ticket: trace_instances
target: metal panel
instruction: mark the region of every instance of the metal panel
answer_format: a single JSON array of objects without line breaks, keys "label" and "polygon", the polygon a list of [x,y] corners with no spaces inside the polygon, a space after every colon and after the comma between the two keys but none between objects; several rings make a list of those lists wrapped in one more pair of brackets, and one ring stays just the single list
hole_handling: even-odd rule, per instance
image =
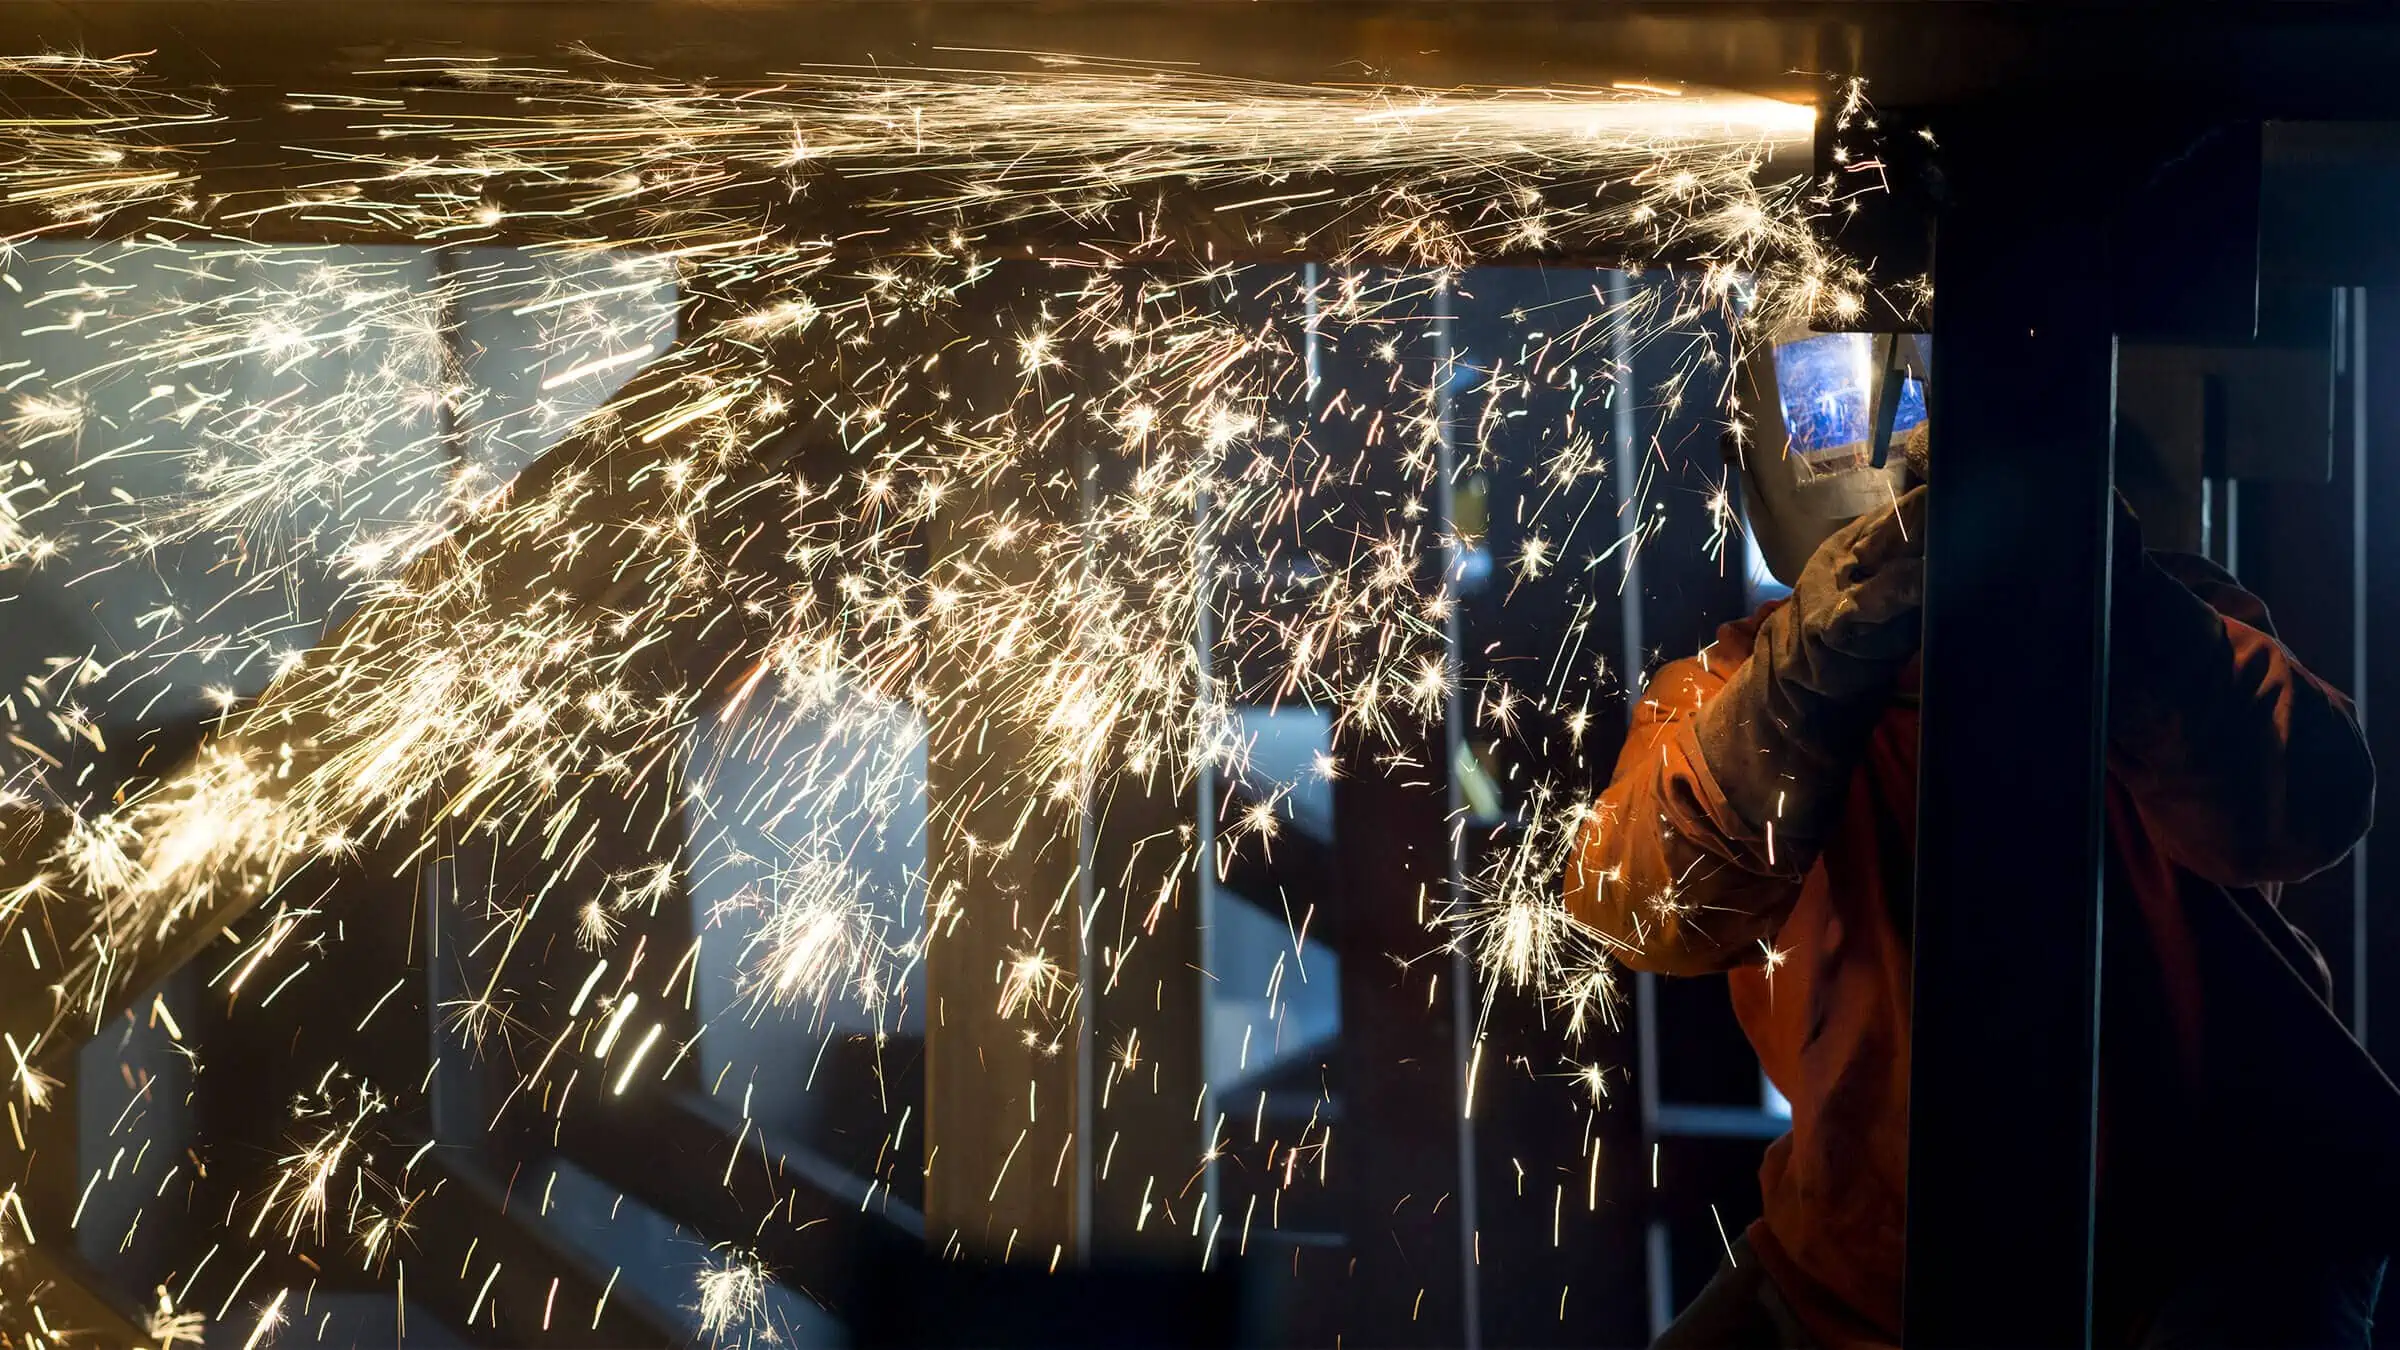
[{"label": "metal panel", "polygon": [[1430,916],[1448,888],[1450,831],[1439,792],[1439,767],[1421,760],[1398,768],[1359,764],[1334,784],[1335,836],[1342,853],[1339,898],[1346,961],[1342,981],[1342,1122],[1335,1130],[1331,1164],[1347,1173],[1352,1264],[1348,1332],[1361,1343],[1382,1346],[1462,1346],[1470,1343],[1465,1276],[1472,1272],[1460,1229],[1459,1078],[1467,1049],[1450,1016],[1454,964],[1439,953],[1403,966],[1394,955],[1424,953],[1437,945],[1419,915]]},{"label": "metal panel", "polygon": [[[927,679],[928,781],[925,1140],[927,1241],[939,1251],[1054,1266],[1081,1257],[1090,1160],[1079,1136],[1083,1004],[1074,977],[1081,961],[1082,879],[1078,825],[1070,805],[1011,790],[1012,779],[1044,752],[1038,729],[1008,715],[1007,692],[986,686],[987,672],[954,664]],[[1054,559],[995,537],[994,520],[1005,513],[1071,519],[1082,508],[1072,449],[1054,439],[1019,451],[1024,478],[997,500],[976,491],[951,494],[933,520],[926,562],[928,576],[966,569],[1028,588],[1047,582]],[[945,363],[958,404],[976,412],[972,435],[1031,436],[1015,424],[1019,387],[1008,321],[1028,311],[1042,278],[1023,269],[981,287],[982,311],[959,317],[962,353]],[[967,662],[979,639],[970,633],[945,660]]]},{"label": "metal panel", "polygon": [[1199,903],[1193,827],[1195,793],[1174,791],[1168,773],[1151,784],[1120,780],[1089,816],[1086,870],[1091,895],[1084,947],[1084,984],[1090,1004],[1082,1085],[1084,1166],[1093,1170],[1087,1239],[1093,1260],[1190,1264],[1193,1243],[1175,1224],[1144,1214],[1152,1195],[1175,1193],[1198,1166],[1207,1140],[1193,1110],[1203,1083]]},{"label": "metal panel", "polygon": [[[2364,452],[2358,455],[2362,519],[2372,541],[2361,555],[2360,602],[2366,626],[2359,636],[2361,663],[2354,692],[2377,763],[2387,766],[2400,762],[2400,693],[2400,626],[2391,616],[2400,615],[2400,551],[2389,535],[2400,517],[2400,425],[2400,383],[2385,375],[2362,388],[2357,412],[2363,423]],[[2400,888],[2392,859],[2400,856],[2400,824],[2391,812],[2382,812],[2359,856],[2369,903],[2364,907],[2361,984],[2368,989],[2400,989],[2400,907],[2392,903]],[[2364,308],[2362,355],[2368,371],[2400,370],[2400,290],[2381,288],[2358,293]],[[2357,1011],[2356,1032],[2389,1071],[2400,1066],[2400,1019],[2372,999]]]},{"label": "metal panel", "polygon": [[2100,861],[2114,342],[2092,302],[2105,280],[2099,231],[2081,219],[2037,219],[2008,181],[2022,168],[2019,133],[1992,120],[1944,128],[1961,192],[1938,247],[1934,417],[1942,435],[1932,464],[1919,803],[1905,1317],[1910,1346],[2072,1347],[2087,1343],[2094,1174]]},{"label": "metal panel", "polygon": [[[1079,1106],[1080,1166],[1090,1172],[1082,1233],[1092,1265],[1191,1267],[1192,1239],[1152,1203],[1181,1189],[1213,1142],[1195,1110],[1205,1083],[1203,938],[1201,933],[1199,788],[1162,764],[1146,777],[1111,773],[1085,805],[1082,842],[1080,978],[1086,996]],[[1087,535],[1095,562],[1139,569],[1141,543],[1109,529],[1100,512],[1131,489],[1144,461],[1115,449],[1079,445]],[[1183,569],[1167,565],[1160,582],[1199,589],[1206,558],[1196,550]],[[1197,621],[1188,637],[1198,686],[1205,633]]]}]

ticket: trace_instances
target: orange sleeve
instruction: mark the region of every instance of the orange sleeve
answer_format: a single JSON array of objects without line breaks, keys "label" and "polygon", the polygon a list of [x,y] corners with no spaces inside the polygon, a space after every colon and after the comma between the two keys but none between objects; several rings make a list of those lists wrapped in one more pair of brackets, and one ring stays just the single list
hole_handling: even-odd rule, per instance
[{"label": "orange sleeve", "polygon": [[2312,674],[2273,636],[2218,609],[2225,640],[2210,659],[2193,669],[2157,672],[2153,678],[2175,687],[2148,716],[2112,718],[2111,765],[2167,856],[2204,879],[2230,888],[2298,881],[2339,861],[2365,833],[2373,814],[2374,768],[2349,700]]},{"label": "orange sleeve", "polygon": [[1613,955],[1631,968],[1669,974],[1708,974],[1758,960],[1800,893],[1800,870],[1774,861],[1771,838],[1754,834],[1728,808],[1692,734],[1694,714],[1727,683],[1733,669],[1719,662],[1713,669],[1705,656],[1663,666],[1642,696],[1610,783],[1583,824],[1565,882],[1569,913],[1598,932]]}]

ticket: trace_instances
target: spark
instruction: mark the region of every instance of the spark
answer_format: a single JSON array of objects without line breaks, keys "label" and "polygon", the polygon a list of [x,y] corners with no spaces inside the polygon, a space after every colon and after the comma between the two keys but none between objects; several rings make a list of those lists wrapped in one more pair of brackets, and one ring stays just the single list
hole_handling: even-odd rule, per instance
[{"label": "spark", "polygon": [[207,1322],[205,1315],[197,1310],[178,1309],[173,1298],[165,1287],[157,1288],[157,1306],[145,1316],[144,1326],[150,1338],[157,1343],[158,1350],[171,1350],[177,1344],[204,1345]]},{"label": "spark", "polygon": [[717,1344],[732,1336],[748,1342],[766,1318],[766,1292],[772,1278],[763,1262],[756,1255],[736,1248],[720,1247],[716,1258],[702,1269],[697,1280],[697,1311],[701,1334]]},{"label": "spark", "polygon": [[1053,998],[1071,983],[1071,975],[1044,953],[1012,953],[1004,968],[998,1010],[1002,1017],[1012,1019],[1034,1010],[1049,1012]]},{"label": "spark", "polygon": [[33,1057],[44,1037],[37,1035],[31,1045],[21,1048],[12,1033],[0,1033],[0,1044],[5,1044],[14,1064],[11,1077],[30,1109],[41,1109],[49,1104],[51,1093],[61,1086],[60,1080],[36,1068]]},{"label": "spark", "polygon": [[576,933],[578,945],[587,951],[597,951],[611,943],[623,922],[596,896],[579,908]]},{"label": "spark", "polygon": [[256,1350],[270,1340],[275,1332],[284,1324],[283,1308],[289,1293],[288,1288],[278,1290],[275,1296],[261,1311],[243,1346],[243,1350]]},{"label": "spark", "polygon": [[1595,1063],[1581,1066],[1576,1071],[1576,1078],[1588,1094],[1593,1105],[1602,1105],[1608,1094],[1605,1066]]}]

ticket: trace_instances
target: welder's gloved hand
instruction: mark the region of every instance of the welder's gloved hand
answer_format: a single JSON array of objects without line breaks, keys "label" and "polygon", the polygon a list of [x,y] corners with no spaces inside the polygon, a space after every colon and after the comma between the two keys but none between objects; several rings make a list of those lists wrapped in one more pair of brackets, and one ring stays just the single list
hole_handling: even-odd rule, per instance
[{"label": "welder's gloved hand", "polygon": [[1926,490],[1919,486],[1900,497],[1894,506],[1849,523],[1826,539],[1811,557],[1787,602],[1761,623],[1750,658],[1700,714],[1694,727],[1699,749],[1728,806],[1756,836],[1776,872],[1803,873],[1838,815],[1859,757],[1888,703],[1898,673],[1919,651]]},{"label": "welder's gloved hand", "polygon": [[1811,556],[1787,604],[1811,662],[1804,671],[1791,672],[1789,677],[1806,676],[1809,688],[1834,696],[1868,684],[1880,691],[1919,646],[1919,616],[1923,594],[1925,489],[1919,487],[1900,497],[1891,508],[1858,518],[1828,537]]}]

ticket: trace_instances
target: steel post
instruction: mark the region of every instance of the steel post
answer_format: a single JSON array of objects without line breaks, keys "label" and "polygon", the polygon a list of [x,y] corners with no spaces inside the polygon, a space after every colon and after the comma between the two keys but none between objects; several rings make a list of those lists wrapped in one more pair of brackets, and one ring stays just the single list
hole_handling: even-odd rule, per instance
[{"label": "steel post", "polygon": [[2102,787],[2115,348],[2107,314],[2101,213],[2054,213],[2020,187],[2032,146],[1994,121],[1946,131],[1959,210],[1942,221],[1935,266],[1934,456],[1929,517],[1915,915],[1905,1322],[1910,1347],[2067,1347],[2089,1343],[2097,1074]]}]

